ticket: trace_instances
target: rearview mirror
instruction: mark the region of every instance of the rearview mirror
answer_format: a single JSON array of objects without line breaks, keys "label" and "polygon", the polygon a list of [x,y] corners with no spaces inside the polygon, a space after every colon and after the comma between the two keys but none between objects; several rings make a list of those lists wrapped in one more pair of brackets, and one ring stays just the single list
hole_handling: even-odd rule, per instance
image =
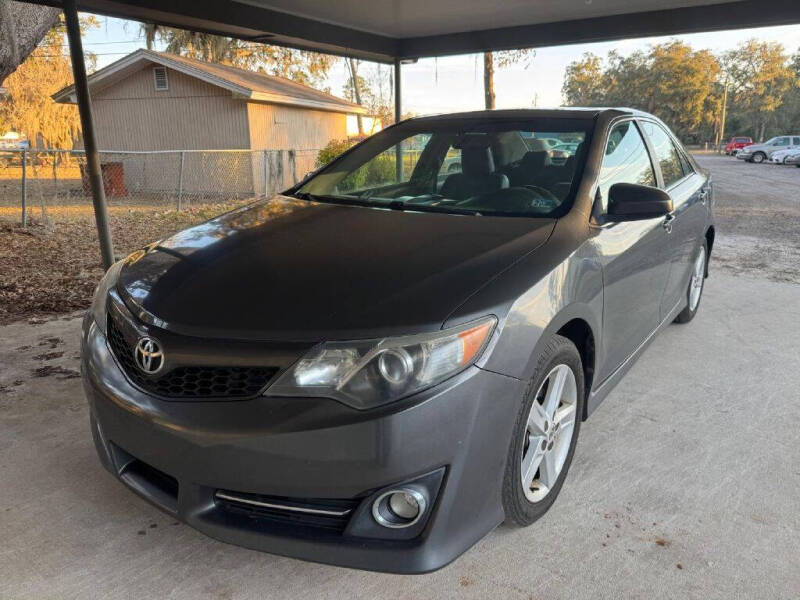
[{"label": "rearview mirror", "polygon": [[663,216],[672,212],[673,206],[671,197],[663,190],[650,186],[627,183],[618,183],[611,186],[608,193],[609,195],[607,216],[610,221],[629,221],[644,220]]}]

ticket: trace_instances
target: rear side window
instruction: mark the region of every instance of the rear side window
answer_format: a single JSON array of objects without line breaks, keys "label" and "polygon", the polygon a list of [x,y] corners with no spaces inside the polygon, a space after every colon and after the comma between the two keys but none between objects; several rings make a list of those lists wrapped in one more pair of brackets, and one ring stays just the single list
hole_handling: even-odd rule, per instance
[{"label": "rear side window", "polygon": [[629,183],[652,186],[656,185],[654,173],[649,155],[640,133],[633,120],[615,125],[609,134],[599,179],[599,192],[602,205],[602,212],[605,213],[608,205],[608,191],[613,184],[620,183]]},{"label": "rear side window", "polygon": [[654,123],[647,121],[642,123],[645,132],[650,140],[655,152],[655,159],[659,162],[661,169],[665,188],[668,188],[688,174],[684,172],[680,154],[669,135],[661,127]]},{"label": "rear side window", "polygon": [[795,145],[800,145],[800,137],[793,137],[792,140],[792,144]]}]

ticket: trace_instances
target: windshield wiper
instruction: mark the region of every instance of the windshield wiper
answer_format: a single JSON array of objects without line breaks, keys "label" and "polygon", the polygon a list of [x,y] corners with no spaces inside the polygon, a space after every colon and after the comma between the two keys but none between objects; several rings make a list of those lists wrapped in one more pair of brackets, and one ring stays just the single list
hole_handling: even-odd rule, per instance
[{"label": "windshield wiper", "polygon": [[358,198],[323,195],[317,195],[306,192],[295,192],[291,195],[296,198],[308,201],[366,207],[371,208],[379,208],[402,211],[429,212],[435,213],[465,215],[466,216],[484,216],[478,211],[451,206],[442,206],[407,203],[402,200],[392,200],[388,202],[368,201]]}]

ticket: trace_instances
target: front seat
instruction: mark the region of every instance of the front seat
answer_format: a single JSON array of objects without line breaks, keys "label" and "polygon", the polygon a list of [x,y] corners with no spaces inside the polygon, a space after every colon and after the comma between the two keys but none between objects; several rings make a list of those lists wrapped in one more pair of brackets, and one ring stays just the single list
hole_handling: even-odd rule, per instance
[{"label": "front seat", "polygon": [[509,174],[514,186],[519,186],[537,184],[544,170],[548,156],[547,151],[529,151],[522,158],[518,166],[513,169]]},{"label": "front seat", "polygon": [[490,147],[474,145],[461,148],[461,162],[462,172],[449,175],[445,180],[440,191],[441,195],[445,198],[457,200],[463,200],[482,193],[492,192],[509,187],[509,181],[506,175],[494,172],[494,162]]}]

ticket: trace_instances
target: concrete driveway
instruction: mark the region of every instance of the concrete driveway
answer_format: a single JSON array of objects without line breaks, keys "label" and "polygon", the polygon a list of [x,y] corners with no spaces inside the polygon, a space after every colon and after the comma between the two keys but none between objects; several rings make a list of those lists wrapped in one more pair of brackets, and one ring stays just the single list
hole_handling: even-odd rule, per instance
[{"label": "concrete driveway", "polygon": [[582,429],[575,461],[556,506],[534,526],[523,530],[502,526],[454,563],[435,574],[407,577],[381,575],[317,565],[229,546],[204,537],[140,500],[103,470],[94,455],[77,368],[78,316],[34,325],[21,322],[0,328],[0,598],[190,598],[437,598],[798,598],[800,592],[800,286],[713,272],[714,263],[699,316],[691,324],[669,326]]}]

